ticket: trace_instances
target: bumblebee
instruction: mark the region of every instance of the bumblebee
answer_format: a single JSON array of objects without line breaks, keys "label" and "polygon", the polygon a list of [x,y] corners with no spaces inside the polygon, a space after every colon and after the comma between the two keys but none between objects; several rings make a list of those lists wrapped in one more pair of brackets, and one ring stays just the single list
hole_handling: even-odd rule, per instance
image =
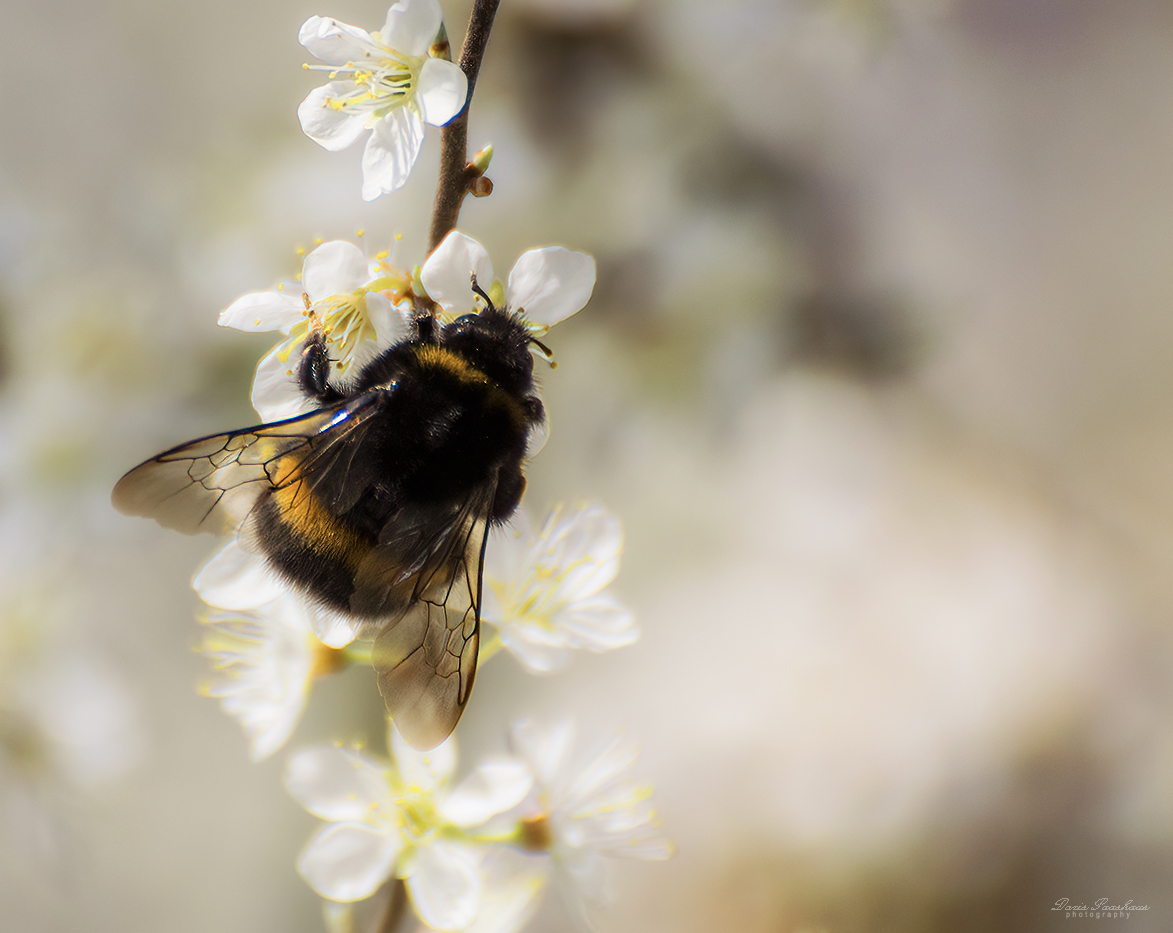
[{"label": "bumblebee", "polygon": [[517,508],[525,488],[524,463],[529,436],[545,419],[535,388],[531,345],[536,343],[520,314],[497,307],[477,288],[488,306],[445,325],[427,312],[416,316],[411,335],[371,360],[344,390],[329,383],[330,361],[322,329],[312,328],[297,368],[297,383],[319,407],[296,418],[197,439],[159,454],[125,474],[113,490],[114,507],[184,533],[233,533],[320,611],[340,613],[375,635],[373,661],[385,706],[405,739],[419,750],[436,746],[454,730],[472,691],[478,654],[483,561],[489,527],[506,521]]}]

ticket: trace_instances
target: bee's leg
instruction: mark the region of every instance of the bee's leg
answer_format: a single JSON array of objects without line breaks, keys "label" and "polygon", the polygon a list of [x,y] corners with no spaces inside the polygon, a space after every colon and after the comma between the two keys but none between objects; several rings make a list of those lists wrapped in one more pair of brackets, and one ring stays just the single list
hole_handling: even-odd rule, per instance
[{"label": "bee's leg", "polygon": [[519,464],[502,470],[498,475],[497,486],[490,512],[490,521],[495,524],[506,521],[518,507],[526,486],[526,479]]},{"label": "bee's leg", "polygon": [[308,336],[301,357],[297,373],[298,384],[306,395],[323,404],[340,401],[346,396],[328,383],[330,363],[324,331],[319,327],[312,327]]}]

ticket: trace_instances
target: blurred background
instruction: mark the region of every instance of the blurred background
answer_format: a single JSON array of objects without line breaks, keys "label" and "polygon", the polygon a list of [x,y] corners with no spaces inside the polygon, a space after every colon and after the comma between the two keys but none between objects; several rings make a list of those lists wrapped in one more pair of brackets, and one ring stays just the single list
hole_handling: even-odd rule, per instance
[{"label": "blurred background", "polygon": [[[464,765],[503,746],[511,717],[574,715],[588,744],[620,727],[641,740],[640,766],[680,852],[668,863],[619,863],[619,901],[599,921],[601,931],[889,931],[1170,929],[1173,910],[1173,5],[1157,0],[504,0],[476,92],[469,144],[495,146],[493,197],[465,204],[461,226],[488,246],[500,276],[526,247],[557,242],[595,254],[600,276],[592,305],[550,335],[560,367],[543,375],[552,439],[531,466],[527,506],[536,517],[556,501],[599,500],[623,518],[628,544],[616,591],[639,614],[642,640],[614,654],[578,657],[566,674],[535,679],[506,657],[486,666],[459,732]],[[294,858],[316,824],[281,787],[284,752],[252,765],[239,727],[196,689],[205,676],[189,576],[216,545],[114,514],[108,492],[122,472],[165,446],[255,421],[247,398],[253,368],[272,340],[218,329],[215,316],[236,297],[298,272],[297,248],[363,231],[372,253],[402,233],[401,263],[422,262],[439,144],[433,131],[408,188],[368,205],[360,201],[360,149],[331,155],[302,135],[294,111],[311,86],[296,30],[311,13],[377,29],[387,6],[377,0],[194,2],[10,3],[0,66],[0,650],[0,927],[15,931],[320,931],[319,900],[295,873]],[[320,681],[292,745],[362,737],[381,748],[381,706],[368,671]],[[1148,905],[1129,920],[1064,918],[1057,899]],[[557,898],[548,897],[531,930],[571,929]],[[469,4],[444,3],[458,44]]]}]

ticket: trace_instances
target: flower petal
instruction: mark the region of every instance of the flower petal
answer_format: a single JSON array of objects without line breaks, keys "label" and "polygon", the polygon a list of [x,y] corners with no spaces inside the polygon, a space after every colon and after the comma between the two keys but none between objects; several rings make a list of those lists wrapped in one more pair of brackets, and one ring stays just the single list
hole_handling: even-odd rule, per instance
[{"label": "flower petal", "polygon": [[593,595],[613,581],[618,572],[623,545],[622,527],[616,517],[598,505],[583,505],[564,515],[560,508],[552,510],[540,534],[540,539],[545,545],[544,552],[538,555],[538,560],[543,567],[557,568],[560,573],[559,589],[565,598],[572,599]]},{"label": "flower petal", "polygon": [[385,53],[374,41],[366,30],[325,17],[313,16],[306,20],[299,31],[298,40],[313,56],[328,64],[341,66],[353,61],[370,58],[382,58]]},{"label": "flower petal", "polygon": [[385,832],[363,824],[344,823],[326,826],[313,837],[302,852],[298,862],[298,870],[310,886],[321,896],[334,900],[347,902],[360,900],[373,894],[392,872],[402,845],[398,832]]},{"label": "flower petal", "polygon": [[[520,508],[512,515],[508,524],[493,527],[484,562],[484,579],[486,593],[498,585],[505,587],[511,585],[513,581],[524,579],[533,565],[533,548],[534,530],[526,509]],[[486,611],[482,607],[482,617],[486,616]],[[501,621],[497,615],[492,621]]]},{"label": "flower petal", "polygon": [[518,759],[503,757],[484,761],[449,794],[440,807],[441,814],[457,826],[467,828],[479,825],[496,815],[512,808],[525,798],[533,784],[533,776],[527,765]]},{"label": "flower petal", "polygon": [[252,609],[263,605],[288,592],[288,587],[268,567],[264,560],[242,548],[234,538],[209,559],[196,573],[192,585],[203,601],[218,608],[233,610]]},{"label": "flower petal", "polygon": [[454,118],[464,106],[467,95],[467,79],[462,69],[454,63],[443,59],[428,58],[422,66],[416,86],[416,100],[425,122],[434,126],[442,126]]},{"label": "flower petal", "polygon": [[293,797],[312,814],[324,820],[359,822],[367,821],[377,809],[389,826],[394,822],[389,819],[395,813],[390,797],[385,770],[352,749],[323,746],[299,751],[289,758],[284,779],[285,786]]},{"label": "flower petal", "polygon": [[564,634],[544,626],[515,622],[500,627],[500,636],[503,646],[532,674],[546,674],[561,670],[567,666],[569,656],[566,638]]},{"label": "flower petal", "polygon": [[338,648],[346,646],[356,638],[362,626],[361,622],[346,614],[333,610],[309,600],[304,600],[303,605],[309,626],[317,637],[329,647]]},{"label": "flower petal", "polygon": [[419,58],[425,55],[438,34],[442,20],[442,12],[438,0],[400,0],[390,6],[380,37],[386,46],[404,55]]},{"label": "flower petal", "polygon": [[248,332],[261,332],[279,330],[288,335],[291,328],[301,321],[304,307],[300,292],[270,291],[249,293],[237,299],[219,314],[218,325]]},{"label": "flower petal", "polygon": [[298,106],[298,118],[304,133],[328,151],[340,151],[349,147],[360,137],[367,128],[366,119],[363,113],[347,107],[334,106],[331,102],[345,99],[354,89],[353,83],[334,81],[312,90]]},{"label": "flower petal", "polygon": [[306,256],[303,266],[302,278],[303,286],[311,301],[315,302],[335,296],[347,294],[356,290],[368,282],[370,277],[369,266],[363,252],[352,242],[341,240],[334,240],[323,243]]},{"label": "flower petal", "polygon": [[572,912],[581,911],[585,906],[598,907],[607,906],[614,901],[614,889],[611,868],[598,852],[591,849],[567,851],[559,861],[559,867],[572,890],[563,889],[563,893]]},{"label": "flower petal", "polygon": [[474,294],[471,288],[471,277],[475,274],[481,287],[487,289],[493,280],[493,269],[488,253],[478,241],[454,229],[428,257],[421,268],[420,279],[429,296],[451,314],[462,314],[474,307]]},{"label": "flower petal", "polygon": [[583,308],[590,299],[596,279],[596,264],[594,258],[586,253],[568,250],[562,247],[548,247],[526,251],[517,261],[510,272],[507,288],[508,301],[514,310],[523,311],[527,320],[536,325],[549,327],[569,317]]},{"label": "flower petal", "polygon": [[397,307],[382,292],[368,291],[365,295],[366,313],[376,333],[376,342],[380,351],[409,337],[412,332],[407,315]]},{"label": "flower petal", "polygon": [[392,723],[388,733],[389,742],[398,772],[405,786],[419,792],[430,793],[446,785],[454,772],[456,763],[456,740],[452,735],[438,746],[428,751],[419,751],[410,746]]},{"label": "flower petal", "polygon": [[555,616],[551,623],[558,629],[566,633],[570,647],[600,652],[632,644],[638,639],[639,633],[632,613],[606,594],[574,601]]},{"label": "flower petal", "polygon": [[559,777],[559,771],[565,766],[574,738],[574,729],[570,720],[562,720],[546,731],[530,719],[521,719],[511,723],[510,745],[514,752],[529,764],[540,784],[547,788],[553,788]]},{"label": "flower petal", "polygon": [[416,911],[428,926],[441,930],[460,930],[474,922],[480,901],[482,884],[478,870],[478,860],[474,851],[467,845],[438,838],[430,844],[421,846],[416,851],[411,874],[406,880]]},{"label": "flower petal", "polygon": [[395,191],[405,183],[418,156],[424,133],[423,122],[417,112],[409,106],[402,106],[392,111],[376,123],[366,145],[362,159],[363,175],[362,198],[367,201],[375,200],[383,194]]},{"label": "flower petal", "polygon": [[291,360],[300,359],[301,341],[294,344],[290,353],[282,360],[285,350],[291,345],[288,341],[277,346],[264,357],[258,365],[252,386],[251,401],[263,422],[272,423],[295,417],[313,409],[314,403],[299,389]]},{"label": "flower petal", "polygon": [[547,882],[549,871],[549,860],[536,858],[504,847],[495,847],[483,860],[480,868],[483,881],[483,891],[475,922],[465,929],[465,933],[516,933],[524,927],[532,917],[539,903],[538,897]]}]

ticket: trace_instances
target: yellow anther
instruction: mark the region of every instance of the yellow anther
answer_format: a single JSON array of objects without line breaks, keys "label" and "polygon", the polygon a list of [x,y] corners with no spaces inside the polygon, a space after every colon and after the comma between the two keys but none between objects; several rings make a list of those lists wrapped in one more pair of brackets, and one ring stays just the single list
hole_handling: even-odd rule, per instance
[{"label": "yellow anther", "polygon": [[365,231],[362,229],[360,229],[356,231],[356,236],[360,238],[364,236]]},{"label": "yellow anther", "polygon": [[307,63],[303,63],[302,66],[303,70],[310,70],[310,65]]},{"label": "yellow anther", "polygon": [[380,261],[388,258],[390,254],[388,250],[382,250],[375,254],[375,259]]}]

